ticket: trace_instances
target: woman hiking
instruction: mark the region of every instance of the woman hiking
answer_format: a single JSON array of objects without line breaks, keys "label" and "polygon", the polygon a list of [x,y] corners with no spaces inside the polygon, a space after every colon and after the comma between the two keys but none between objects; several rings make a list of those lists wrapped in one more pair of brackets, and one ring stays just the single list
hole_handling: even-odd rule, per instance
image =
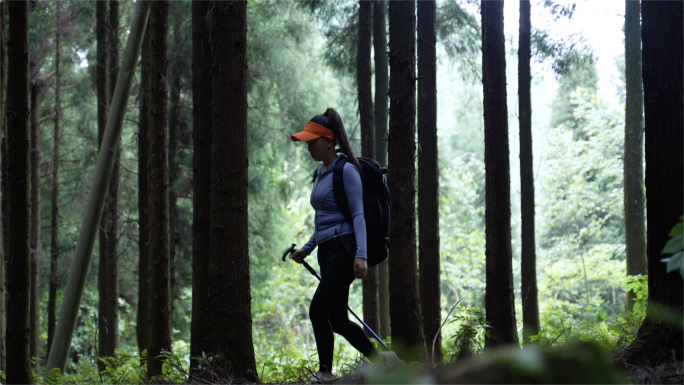
[{"label": "woman hiking", "polygon": [[[342,121],[338,113],[329,107],[324,114],[316,116],[306,123],[304,130],[291,136],[292,141],[303,141],[307,143],[309,152],[314,160],[321,162],[316,170],[310,202],[315,211],[315,231],[306,244],[289,256],[299,264],[318,246],[318,261],[321,271],[321,279],[310,304],[310,318],[313,328],[319,356],[319,372],[317,376],[320,380],[333,379],[332,370],[334,342],[334,333],[341,335],[355,348],[368,358],[375,358],[378,353],[359,325],[349,320],[347,311],[350,285],[356,279],[365,278],[367,271],[366,226],[364,217],[360,165],[352,150]],[[351,215],[351,221],[346,220],[335,199],[333,191],[333,171],[335,163],[340,159],[335,148],[336,144],[348,160],[343,167],[343,183]]]}]

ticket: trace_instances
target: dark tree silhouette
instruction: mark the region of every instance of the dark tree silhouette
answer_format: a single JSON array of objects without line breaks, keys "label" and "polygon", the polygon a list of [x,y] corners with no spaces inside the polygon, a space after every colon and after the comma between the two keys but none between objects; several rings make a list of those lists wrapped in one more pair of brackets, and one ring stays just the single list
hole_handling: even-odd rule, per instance
[{"label": "dark tree silhouette", "polygon": [[391,244],[389,263],[389,281],[392,346],[402,359],[419,360],[425,355],[425,342],[422,326],[422,317],[418,290],[415,211],[415,177],[416,131],[415,120],[416,104],[415,89],[415,33],[416,29],[415,8],[415,1],[388,2],[390,48],[389,52],[390,80],[389,88],[390,102],[389,116],[390,128],[388,140],[388,181],[392,199],[390,210],[391,214],[390,233]]},{"label": "dark tree silhouette", "polygon": [[28,50],[28,2],[17,1],[8,3],[9,31],[8,66],[6,115],[7,123],[7,149],[8,163],[7,184],[9,197],[7,253],[7,326],[6,342],[7,352],[12,352],[6,358],[6,382],[14,384],[33,383],[30,364],[29,347],[30,256],[29,239],[29,89]]},{"label": "dark tree silhouette", "polygon": [[429,357],[435,362],[442,362],[441,335],[439,331],[441,322],[440,291],[440,248],[439,225],[439,182],[437,124],[436,46],[435,20],[436,16],[436,2],[431,0],[417,1],[418,90],[417,104],[418,108],[418,208],[419,236],[419,278],[421,303],[424,331]]},{"label": "dark tree silhouette", "polygon": [[211,203],[210,197],[211,187],[212,82],[211,68],[212,52],[209,36],[210,8],[212,3],[208,1],[193,1],[192,6],[193,62],[192,69],[193,104],[193,225],[192,292],[191,341],[190,343],[191,370],[195,372],[198,367],[195,357],[201,357],[203,352],[208,353],[210,348],[208,318],[207,318],[209,291],[209,264],[210,242],[209,227]]},{"label": "dark tree silhouette", "polygon": [[642,69],[644,93],[645,131],[647,241],[649,298],[646,318],[639,330],[636,338],[624,355],[623,360],[632,365],[657,365],[675,359],[682,362],[682,350],[684,339],[682,333],[682,314],[684,286],[679,270],[667,273],[666,266],[662,261],[661,251],[669,239],[669,232],[679,221],[684,211],[683,153],[682,144],[684,140],[684,93],[682,87],[684,83],[683,9],[683,2],[644,1],[641,8],[642,18],[643,65]]},{"label": "dark tree silhouette", "polygon": [[[359,0],[358,25],[357,73],[358,102],[361,133],[361,153],[363,157],[375,158],[375,136],[372,86],[371,45],[373,13],[374,2]],[[368,269],[367,276],[362,280],[363,292],[363,314],[365,322],[374,330],[379,330],[379,316],[378,305],[379,301],[378,290],[378,268],[374,266]]]},{"label": "dark tree silhouette", "polygon": [[212,76],[213,80],[211,170],[211,201],[210,226],[211,246],[209,269],[209,282],[211,286],[208,317],[213,370],[222,378],[240,378],[250,381],[258,381],[252,335],[251,300],[248,225],[248,180],[246,52],[246,1],[215,2],[211,37],[213,56]]},{"label": "dark tree silhouette", "polygon": [[509,343],[514,343],[518,341],[515,318],[512,270],[510,188],[510,173],[506,95],[505,58],[505,50],[503,24],[503,1],[484,1],[481,5],[482,29],[482,68],[484,95],[485,159],[486,177],[486,284],[485,301],[486,319],[492,329],[485,342],[490,346]]},{"label": "dark tree silhouette", "polygon": [[[644,174],[643,163],[644,127],[643,112],[644,102],[643,98],[640,25],[640,2],[633,0],[625,0],[625,88],[626,92],[625,107],[624,180],[624,206],[626,266],[627,275],[647,274],[645,212]],[[627,308],[632,309],[634,293],[630,290],[627,294]]]},{"label": "dark tree silhouette", "polygon": [[148,192],[148,159],[149,147],[148,140],[149,122],[147,117],[149,108],[150,88],[150,54],[149,29],[145,34],[141,49],[140,91],[139,106],[138,141],[138,224],[139,237],[138,246],[139,251],[138,258],[138,310],[136,316],[136,335],[139,352],[147,350],[149,339],[149,317],[150,301],[149,280],[149,215]]},{"label": "dark tree silhouette", "polygon": [[150,301],[149,316],[150,330],[148,345],[148,377],[153,378],[162,374],[163,359],[158,358],[165,351],[171,351],[170,277],[169,231],[168,178],[168,147],[167,72],[168,20],[168,1],[154,1],[150,7],[150,94],[148,116],[148,154],[147,158],[148,168],[149,250]]},{"label": "dark tree silhouette", "polygon": [[518,79],[520,146],[521,207],[521,293],[523,324],[523,341],[528,341],[530,335],[538,334],[540,327],[538,304],[538,295],[536,273],[535,213],[535,201],[533,158],[531,87],[531,71],[530,67],[531,49],[530,0],[520,0],[519,5],[519,37],[518,60]]},{"label": "dark tree silhouette", "polygon": [[[387,36],[387,0],[375,0],[373,8],[373,43],[375,70],[375,98],[374,107],[375,129],[375,157],[381,165],[387,166],[387,138],[388,116],[388,86],[389,82],[388,73]],[[378,306],[380,327],[378,333],[383,338],[388,337],[390,333],[389,298],[388,285],[388,261],[386,260],[376,266],[378,273]]]}]

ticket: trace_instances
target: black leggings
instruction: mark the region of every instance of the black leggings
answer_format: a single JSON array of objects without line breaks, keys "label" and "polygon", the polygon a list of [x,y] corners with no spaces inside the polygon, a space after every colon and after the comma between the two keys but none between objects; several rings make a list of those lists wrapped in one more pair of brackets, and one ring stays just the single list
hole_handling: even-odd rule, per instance
[{"label": "black leggings", "polygon": [[333,332],[341,335],[355,348],[368,358],[374,354],[376,350],[359,325],[349,320],[347,308],[350,284],[355,280],[353,269],[354,257],[353,247],[355,240],[353,235],[345,235],[331,240],[319,245],[318,260],[321,270],[321,280],[311,301],[310,310],[310,315],[318,351],[320,371],[328,373],[332,371],[334,344],[334,337]]}]

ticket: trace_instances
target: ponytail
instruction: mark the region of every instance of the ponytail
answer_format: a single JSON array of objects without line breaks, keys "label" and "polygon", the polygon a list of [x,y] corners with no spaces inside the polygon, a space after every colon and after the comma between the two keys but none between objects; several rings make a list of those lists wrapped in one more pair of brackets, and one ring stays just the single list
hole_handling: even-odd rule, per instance
[{"label": "ponytail", "polygon": [[344,154],[352,164],[354,164],[361,174],[362,169],[358,160],[353,151],[341,118],[338,112],[332,108],[328,108],[323,115],[318,115],[311,119],[311,121],[320,124],[333,131],[335,138],[335,142],[339,147],[336,151]]}]

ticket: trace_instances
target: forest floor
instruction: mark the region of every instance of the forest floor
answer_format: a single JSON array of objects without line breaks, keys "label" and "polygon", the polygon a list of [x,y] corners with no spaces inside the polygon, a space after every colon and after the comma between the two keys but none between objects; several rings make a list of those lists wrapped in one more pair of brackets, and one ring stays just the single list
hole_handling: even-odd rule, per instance
[{"label": "forest floor", "polygon": [[[360,365],[356,370],[327,381],[312,379],[312,374],[303,374],[297,380],[281,383],[285,385],[342,384],[559,384],[563,383],[572,384],[594,383],[599,384],[684,384],[684,362],[671,362],[652,367],[630,367],[626,372],[613,365],[606,367],[602,364],[596,366],[586,365],[579,366],[577,362],[553,362],[554,367],[532,372],[528,369],[511,366],[507,367],[497,364],[492,365],[493,361],[487,362],[475,357],[475,361],[468,361],[445,365],[434,369],[419,369],[415,366],[409,367],[405,366],[381,369],[365,364]],[[248,382],[236,381],[216,382],[216,384],[252,384]],[[517,365],[526,365],[523,361]],[[191,384],[200,384],[198,381]]]},{"label": "forest floor", "polygon": [[[684,362],[675,362],[660,365],[656,367],[634,367],[628,372],[629,380],[632,384],[649,384],[680,385],[684,384]],[[404,381],[393,382],[378,382],[370,381],[361,374],[352,374],[343,376],[327,382],[319,381],[312,381],[287,383],[287,385],[330,384],[367,384],[382,383],[387,384],[402,383],[407,384],[416,383],[429,384],[446,383],[437,380],[439,376],[436,372],[432,375],[423,372],[423,376],[416,378],[417,382],[405,381],[410,379],[404,377]],[[526,382],[510,381],[502,380],[504,381],[494,383],[504,384],[517,383],[548,383],[532,381]],[[477,383],[488,383],[484,377],[482,381],[478,380],[465,382],[447,382],[450,383],[460,383],[464,384]],[[575,383],[564,381],[559,379],[558,383]],[[612,382],[616,384],[625,382]],[[601,381],[595,383],[605,383]]]},{"label": "forest floor", "polygon": [[633,367],[628,370],[628,373],[634,384],[684,384],[684,362],[672,362],[653,367]]}]

